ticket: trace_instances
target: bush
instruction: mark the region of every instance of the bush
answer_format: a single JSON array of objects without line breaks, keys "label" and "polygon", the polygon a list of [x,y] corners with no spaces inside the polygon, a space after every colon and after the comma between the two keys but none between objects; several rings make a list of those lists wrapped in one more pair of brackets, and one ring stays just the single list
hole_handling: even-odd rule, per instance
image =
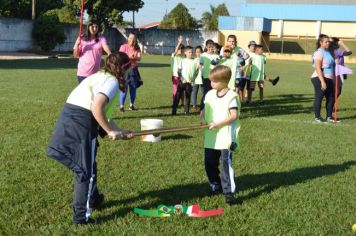
[{"label": "bush", "polygon": [[35,20],[32,35],[36,45],[40,46],[41,49],[47,52],[53,50],[57,44],[61,44],[65,42],[66,38],[63,26],[60,24],[58,16],[52,11],[50,11],[45,13],[40,16]]}]

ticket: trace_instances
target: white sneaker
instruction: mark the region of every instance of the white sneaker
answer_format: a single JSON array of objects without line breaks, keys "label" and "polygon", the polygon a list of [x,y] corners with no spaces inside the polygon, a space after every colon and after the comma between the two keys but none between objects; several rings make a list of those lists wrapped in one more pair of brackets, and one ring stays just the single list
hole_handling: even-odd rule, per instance
[{"label": "white sneaker", "polygon": [[327,117],[327,118],[326,122],[329,123],[340,123],[340,120],[336,120],[336,121],[331,117]]},{"label": "white sneaker", "polygon": [[323,121],[322,118],[315,118],[314,121],[316,123],[324,123],[324,119]]}]

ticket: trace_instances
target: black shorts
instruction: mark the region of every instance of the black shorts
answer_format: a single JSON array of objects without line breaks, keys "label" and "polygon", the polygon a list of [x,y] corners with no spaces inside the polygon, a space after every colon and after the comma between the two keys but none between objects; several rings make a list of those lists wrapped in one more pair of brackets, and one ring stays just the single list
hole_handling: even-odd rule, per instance
[{"label": "black shorts", "polygon": [[241,90],[244,90],[246,86],[248,80],[245,78],[237,78],[236,80],[235,87]]},{"label": "black shorts", "polygon": [[247,80],[247,89],[251,91],[254,91],[256,86],[257,81],[255,81]]}]

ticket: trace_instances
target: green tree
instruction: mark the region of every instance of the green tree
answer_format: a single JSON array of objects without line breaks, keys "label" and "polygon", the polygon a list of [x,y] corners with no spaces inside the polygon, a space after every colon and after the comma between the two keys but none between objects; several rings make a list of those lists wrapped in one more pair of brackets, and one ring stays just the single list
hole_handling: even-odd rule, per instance
[{"label": "green tree", "polygon": [[[85,0],[85,9],[90,19],[94,19],[98,21],[102,26],[109,27],[116,24],[118,25],[123,22],[123,16],[122,16],[124,12],[133,11],[137,11],[144,6],[144,2],[141,0],[124,0],[126,1],[120,0]],[[73,11],[74,6],[74,11],[77,18],[80,18],[81,0],[64,0],[64,4],[69,10]]]},{"label": "green tree", "polygon": [[217,30],[218,28],[218,17],[221,16],[229,16],[229,13],[227,8],[225,4],[221,4],[216,7],[210,5],[210,12],[204,12],[202,15],[201,21],[203,25],[206,30]]},{"label": "green tree", "polygon": [[58,17],[60,22],[63,23],[70,23],[75,24],[79,22],[79,16],[76,16],[79,14],[80,16],[80,10],[78,14],[78,10],[77,7],[69,4],[68,5],[64,5],[62,8],[58,9],[49,10],[55,13]]},{"label": "green tree", "polygon": [[[17,18],[26,19],[31,19],[32,15],[32,0],[1,0],[0,3],[0,16],[5,17]],[[61,8],[63,5],[63,1],[61,0],[36,0],[36,7],[35,12],[37,17],[38,16],[47,11],[53,9],[57,8]]]},{"label": "green tree", "polygon": [[161,22],[160,27],[160,28],[165,29],[170,29],[187,30],[196,29],[198,25],[196,19],[192,17],[188,10],[186,6],[181,3],[179,3],[169,14],[165,16]]},{"label": "green tree", "polygon": [[58,16],[52,11],[48,11],[48,12],[40,16],[35,20],[32,32],[32,36],[35,42],[35,44],[41,47],[41,49],[47,52],[53,50],[57,44],[61,44],[65,42],[66,36],[65,37],[63,26],[60,24]]}]

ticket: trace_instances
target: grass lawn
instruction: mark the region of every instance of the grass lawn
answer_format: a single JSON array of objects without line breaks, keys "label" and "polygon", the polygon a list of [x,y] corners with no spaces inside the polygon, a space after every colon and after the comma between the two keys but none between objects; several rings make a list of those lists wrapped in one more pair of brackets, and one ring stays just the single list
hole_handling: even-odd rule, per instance
[{"label": "grass lawn", "polygon": [[[264,106],[242,107],[241,150],[234,155],[234,165],[238,192],[237,196],[244,201],[242,205],[226,206],[223,196],[208,197],[209,189],[204,168],[202,139],[203,131],[196,131],[163,135],[160,143],[145,143],[138,140],[112,142],[107,139],[102,140],[98,156],[98,181],[100,190],[105,194],[106,201],[102,209],[92,214],[101,224],[87,227],[77,227],[72,224],[72,212],[73,174],[63,166],[46,156],[45,151],[58,116],[69,93],[76,85],[76,61],[71,59],[38,60],[0,61],[0,102],[2,133],[0,141],[0,235],[36,235],[40,234],[59,235],[79,234],[116,235],[193,235],[355,235],[350,228],[356,222],[356,107],[355,102],[356,80],[352,75],[347,81],[340,99],[339,116],[343,123],[338,125],[314,124],[312,111],[313,89],[309,77],[312,71],[310,62],[268,61],[267,72],[273,77],[279,74],[282,78],[276,87],[266,84]],[[138,91],[137,106],[140,110],[114,114],[118,126],[136,130],[140,129],[140,120],[144,118],[162,118],[166,127],[198,123],[197,115],[183,116],[183,110],[178,110],[179,116],[171,117],[171,84],[168,57],[154,56],[145,56],[139,68],[145,84]],[[168,205],[199,203],[202,209],[213,209],[223,207],[226,211],[220,216],[202,219],[180,216],[163,219],[139,217],[133,211],[134,206],[150,210],[161,203]],[[255,92],[255,101],[259,92]]]}]

